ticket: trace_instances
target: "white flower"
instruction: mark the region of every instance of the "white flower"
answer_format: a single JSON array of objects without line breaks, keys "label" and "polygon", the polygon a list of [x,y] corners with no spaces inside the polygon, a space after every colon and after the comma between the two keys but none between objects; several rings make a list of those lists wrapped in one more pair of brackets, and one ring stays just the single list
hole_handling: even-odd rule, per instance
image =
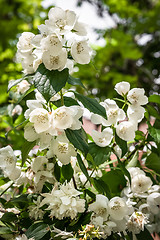
[{"label": "white flower", "polygon": [[159,209],[160,203],[160,193],[154,192],[155,193],[151,193],[147,198],[147,204],[149,205],[149,209],[154,215],[155,213],[155,215],[160,213],[160,207]]},{"label": "white flower", "polygon": [[61,185],[59,190],[53,189],[51,193],[45,193],[41,195],[45,197],[42,201],[41,204],[42,207],[45,203],[46,204],[50,206],[46,209],[49,210],[51,210],[50,216],[53,217],[55,217],[61,220],[62,219],[65,217],[69,217],[72,219],[74,219],[77,215],[77,213],[81,213],[85,211],[85,201],[84,199],[80,199],[79,196],[83,193],[76,190],[71,183],[63,183],[65,184]]},{"label": "white flower", "polygon": [[85,24],[78,21],[76,21],[76,22],[73,29],[77,35],[82,36],[86,36],[87,34],[86,25]]},{"label": "white flower", "polygon": [[21,115],[22,111],[23,111],[22,107],[20,105],[16,105],[14,109],[12,111],[12,116],[17,115],[15,114],[20,115]]},{"label": "white flower", "polygon": [[19,39],[18,43],[17,44],[18,51],[19,50],[22,52],[27,52],[33,49],[32,40],[35,35],[33,33],[29,32],[23,32]]},{"label": "white flower", "polygon": [[58,36],[59,35],[53,34],[48,35],[45,39],[44,37],[41,41],[41,46],[43,51],[48,51],[52,52],[53,56],[55,56],[59,55],[59,54],[62,50],[62,43]]},{"label": "white flower", "polygon": [[72,11],[67,10],[65,11],[62,9],[58,7],[53,7],[55,8],[51,8],[48,14],[49,20],[46,20],[45,22],[47,26],[48,28],[49,26],[50,31],[55,31],[59,33],[63,34],[69,31],[74,27],[76,19],[76,14]]},{"label": "white flower", "polygon": [[5,173],[9,173],[7,175],[13,171],[14,168],[15,170],[17,158],[16,157],[14,154],[14,152],[12,148],[10,147],[12,146],[7,145],[9,146],[4,147],[0,149],[0,166],[4,171],[5,169]]},{"label": "white flower", "polygon": [[116,220],[122,220],[127,214],[128,208],[126,203],[124,199],[119,197],[115,197],[111,199],[110,200],[108,204],[108,212],[109,210],[110,217]]},{"label": "white flower", "polygon": [[93,139],[96,144],[97,145],[101,147],[105,147],[109,145],[110,144],[113,137],[113,132],[111,128],[106,128],[101,132],[99,132],[95,130],[92,130],[92,131],[91,135]]},{"label": "white flower", "polygon": [[71,157],[76,157],[77,154],[73,146],[74,145],[71,145],[65,135],[61,135],[51,141],[51,144],[49,150],[47,153],[48,158],[50,158],[56,155],[58,159],[62,164],[66,165],[70,163],[71,159]]},{"label": "white flower", "polygon": [[90,56],[91,58],[90,54],[91,50],[89,46],[87,41],[75,41],[71,46],[71,54],[73,58],[77,63],[82,64],[88,64],[90,61]]},{"label": "white flower", "polygon": [[36,240],[33,238],[28,239],[26,235],[24,233],[22,236],[18,236],[14,239],[17,240]]},{"label": "white flower", "polygon": [[69,107],[63,106],[59,108],[52,112],[52,119],[53,127],[58,129],[63,130],[69,128],[73,129],[71,130],[76,130],[81,128],[82,124],[79,120],[83,113],[82,108],[78,107],[79,106],[75,106]]},{"label": "white flower", "polygon": [[35,219],[35,220],[39,219],[43,219],[44,212],[41,208],[40,210],[40,205],[42,198],[43,197],[39,196],[37,197],[37,201],[35,200],[33,200],[34,205],[32,205],[28,207],[29,211],[29,215],[30,217]]},{"label": "white flower", "polygon": [[23,80],[17,85],[17,93],[19,93],[23,94],[30,88],[30,84],[27,82],[29,81]]},{"label": "white flower", "polygon": [[137,174],[139,175],[135,175],[131,180],[131,189],[133,193],[143,193],[147,191],[148,191],[148,189],[152,186],[152,182],[150,178],[151,177],[148,177],[142,174]]},{"label": "white flower", "polygon": [[126,170],[128,170],[131,176],[131,178],[132,178],[138,175],[145,175],[145,172],[138,167],[130,167]]},{"label": "white flower", "polygon": [[141,212],[134,212],[129,219],[127,224],[127,228],[129,231],[135,233],[133,234],[138,234],[142,231],[144,231],[144,226],[147,222],[147,219],[145,215]]},{"label": "white flower", "polygon": [[54,55],[54,53],[52,51],[48,50],[49,51],[44,51],[42,56],[42,60],[45,66],[48,70],[57,70],[61,71],[65,66],[67,61],[67,51],[64,49],[62,49],[59,53],[58,55]]},{"label": "white flower", "polygon": [[144,117],[145,109],[143,107],[139,106],[138,107],[135,105],[130,105],[127,110],[127,113],[129,120],[137,122],[141,122],[141,121]]},{"label": "white flower", "polygon": [[147,96],[144,95],[145,92],[143,88],[134,88],[130,90],[127,95],[127,99],[129,100],[131,104],[138,105],[144,105],[148,103],[148,99]]},{"label": "white flower", "polygon": [[44,132],[48,130],[50,126],[50,115],[47,110],[46,110],[42,108],[37,108],[33,110],[29,115],[29,121],[33,123],[34,123],[34,127],[36,132],[39,133],[40,133]]},{"label": "white flower", "polygon": [[89,211],[93,211],[95,213],[94,216],[96,213],[96,216],[99,216],[103,218],[103,221],[107,220],[108,216],[108,203],[109,201],[107,197],[101,194],[97,194],[96,197],[96,201],[94,203],[90,204],[88,209]]},{"label": "white flower", "polygon": [[124,94],[125,96],[126,92],[127,94],[130,89],[130,84],[127,82],[121,81],[123,82],[120,82],[115,85],[115,89],[117,92],[119,94],[123,96]]},{"label": "white flower", "polygon": [[135,137],[135,131],[137,130],[137,126],[134,122],[128,121],[124,121],[120,123],[118,123],[120,124],[116,126],[116,132],[118,136],[122,139],[126,141],[133,141]]}]

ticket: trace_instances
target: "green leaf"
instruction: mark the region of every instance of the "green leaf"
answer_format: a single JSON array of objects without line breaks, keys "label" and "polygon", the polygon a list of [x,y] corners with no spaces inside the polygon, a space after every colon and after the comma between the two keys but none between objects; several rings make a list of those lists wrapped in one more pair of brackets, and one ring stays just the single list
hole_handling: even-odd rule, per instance
[{"label": "green leaf", "polygon": [[[64,96],[63,98],[64,102],[64,105],[68,107],[75,105],[79,105],[77,101],[74,99],[73,98]],[[61,104],[61,100],[58,100],[52,103],[57,107],[61,107],[62,105]]]},{"label": "green leaf", "polygon": [[77,156],[77,160],[80,168],[83,173],[86,177],[89,182],[90,182],[90,180],[88,172],[86,167],[85,164],[84,164],[82,159],[80,155],[78,153]]},{"label": "green leaf", "polygon": [[131,177],[129,172],[126,168],[124,162],[122,162],[117,156],[118,162],[118,164],[121,170],[124,174],[126,177],[127,175],[127,177],[129,181],[131,186]]},{"label": "green leaf", "polygon": [[7,92],[13,87],[15,86],[23,80],[25,79],[23,78],[15,80],[10,80],[8,84],[8,87]]},{"label": "green leaf", "polygon": [[21,152],[22,150],[22,162],[21,166],[23,166],[26,160],[31,149],[36,145],[36,141],[32,142],[29,142],[25,140],[23,144],[22,148]]},{"label": "green leaf", "polygon": [[16,215],[12,212],[7,212],[5,213],[4,213],[2,217],[0,219],[1,221],[6,222],[8,223],[13,222],[18,220]]},{"label": "green leaf", "polygon": [[54,175],[57,181],[59,182],[61,177],[61,168],[58,164],[57,161],[54,166]]},{"label": "green leaf", "polygon": [[95,99],[90,98],[80,94],[76,92],[74,92],[74,93],[76,97],[84,106],[86,108],[90,111],[96,114],[98,114],[105,118],[107,118],[105,108],[99,104],[97,100]]},{"label": "green leaf", "polygon": [[122,171],[118,169],[116,169],[105,173],[101,178],[109,187],[111,191],[114,196],[119,195],[120,195],[120,193],[125,186],[126,186],[126,182],[127,182]]},{"label": "green leaf", "polygon": [[43,96],[46,100],[47,101],[49,101],[50,98],[62,89],[65,85],[68,79],[69,75],[68,70],[67,68],[61,71],[55,70],[49,71],[49,70],[45,68],[44,64],[41,64],[38,68],[33,79],[34,84],[37,89]]},{"label": "green leaf", "polygon": [[71,163],[70,163],[66,165],[63,165],[62,168],[62,174],[65,179],[69,182],[73,176],[73,171],[74,173],[73,169],[71,165]]},{"label": "green leaf", "polygon": [[0,235],[9,234],[13,233],[12,232],[8,227],[4,227],[0,226]]},{"label": "green leaf", "polygon": [[115,140],[119,147],[121,148],[122,152],[122,157],[126,154],[128,150],[127,146],[127,142],[118,137],[117,133],[116,135],[115,133]]},{"label": "green leaf", "polygon": [[160,104],[160,95],[158,95],[154,94],[154,95],[149,96],[148,101],[149,99],[149,102],[157,103]]},{"label": "green leaf", "polygon": [[147,110],[149,114],[150,115],[154,117],[155,117],[155,118],[160,120],[160,116],[158,111],[152,106],[151,105],[147,105]]},{"label": "green leaf", "polygon": [[[152,138],[156,141],[154,142],[160,143],[160,129],[158,128],[153,127],[156,125],[152,126],[148,121],[148,131],[151,136],[152,137],[154,137]],[[159,123],[160,125],[160,122]]]},{"label": "green leaf", "polygon": [[155,172],[160,174],[160,155],[159,157],[156,153],[152,153],[147,157],[145,165],[150,169],[154,170]]},{"label": "green leaf", "polygon": [[74,78],[73,76],[69,75],[68,82],[69,84],[74,85],[72,86],[78,85],[84,88],[85,88],[85,87],[79,78]]},{"label": "green leaf", "polygon": [[96,200],[96,194],[89,190],[90,189],[86,189],[84,190],[88,195],[89,196],[94,200]]},{"label": "green leaf", "polygon": [[102,164],[109,159],[111,153],[111,149],[108,147],[100,147],[98,146],[94,143],[90,143],[89,146],[89,153],[92,155],[95,165],[98,166],[101,164]]},{"label": "green leaf", "polygon": [[66,130],[65,131],[66,135],[68,139],[74,146],[76,148],[80,150],[84,153],[87,154],[89,149],[88,146],[88,144],[85,138],[83,131],[83,129],[78,130],[74,130],[68,129]]},{"label": "green leaf", "polygon": [[109,199],[112,198],[112,194],[110,188],[106,182],[105,182],[101,179],[95,179],[94,177],[93,182],[94,186],[98,192],[98,193],[106,195]]},{"label": "green leaf", "polygon": [[136,234],[137,239],[140,240],[153,240],[153,239],[149,231],[145,228],[144,227],[144,231],[142,231],[138,234]]},{"label": "green leaf", "polygon": [[39,240],[43,238],[47,233],[48,231],[49,233],[50,229],[48,225],[42,222],[37,222],[39,223],[36,223],[30,226],[26,232],[25,233],[25,234],[29,240],[29,238],[34,238],[35,240]]}]

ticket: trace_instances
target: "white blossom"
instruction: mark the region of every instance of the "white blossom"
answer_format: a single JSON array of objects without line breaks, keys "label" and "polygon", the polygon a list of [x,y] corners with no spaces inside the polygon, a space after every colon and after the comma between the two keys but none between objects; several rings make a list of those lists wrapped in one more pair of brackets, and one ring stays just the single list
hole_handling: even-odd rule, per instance
[{"label": "white blossom", "polygon": [[62,164],[66,165],[70,163],[71,159],[71,157],[76,157],[77,154],[72,144],[71,145],[65,135],[59,135],[57,138],[52,140],[50,146],[49,151],[47,153],[48,158],[50,158],[56,155],[58,159]]},{"label": "white blossom", "polygon": [[134,88],[130,90],[127,95],[127,98],[131,104],[136,105],[144,105],[148,103],[148,99],[147,96],[144,95],[145,92],[143,88]]},{"label": "white blossom", "polygon": [[91,58],[90,54],[91,50],[89,46],[87,41],[75,41],[71,46],[71,54],[73,58],[77,63],[82,64],[88,64],[90,61],[90,56]]},{"label": "white blossom", "polygon": [[46,209],[49,210],[51,210],[50,216],[52,217],[56,217],[56,218],[61,220],[62,219],[65,217],[69,217],[72,219],[74,219],[77,215],[77,213],[81,213],[85,211],[85,201],[84,199],[80,199],[79,196],[80,194],[81,196],[82,192],[76,190],[71,183],[63,183],[65,184],[61,185],[59,190],[53,189],[51,193],[45,193],[41,195],[45,197],[44,198],[41,203],[41,207],[42,206],[45,204],[49,205],[50,206]]},{"label": "white blossom", "polygon": [[21,114],[23,110],[21,106],[20,105],[16,105],[14,109],[12,111],[12,116],[17,115],[21,115]]},{"label": "white blossom", "polygon": [[101,147],[105,147],[109,145],[111,143],[113,136],[113,130],[110,128],[106,128],[101,132],[99,132],[95,130],[92,130],[92,131],[91,135],[93,139],[96,144],[97,145]]},{"label": "white blossom", "polygon": [[137,126],[134,122],[128,121],[124,121],[120,123],[116,126],[116,132],[118,136],[122,139],[126,141],[133,141],[135,137],[135,131],[137,130]]},{"label": "white blossom", "polygon": [[139,106],[138,107],[135,105],[130,105],[127,110],[127,113],[129,120],[134,121],[139,123],[144,117],[145,109],[143,107]]},{"label": "white blossom", "polygon": [[129,231],[135,233],[133,234],[138,234],[142,231],[144,231],[144,226],[147,222],[147,219],[145,215],[141,212],[134,212],[130,217],[127,224],[127,228]]},{"label": "white blossom", "polygon": [[44,51],[42,56],[42,60],[45,66],[48,70],[56,70],[56,69],[61,71],[65,66],[67,61],[67,51],[64,49],[62,49],[59,53],[58,55],[54,55],[54,53],[52,51],[48,50],[49,51]]},{"label": "white blossom", "polygon": [[32,40],[35,35],[33,33],[29,32],[23,32],[19,39],[19,40],[17,44],[17,48],[22,52],[27,52],[33,49]]},{"label": "white blossom", "polygon": [[41,42],[41,46],[43,51],[48,51],[52,52],[53,56],[55,56],[59,55],[59,54],[62,50],[62,43],[57,34],[54,33],[47,36],[47,37],[42,39]]},{"label": "white blossom", "polygon": [[127,214],[128,208],[124,199],[119,197],[115,197],[111,199],[110,200],[108,204],[108,210],[111,217],[112,218],[116,220],[122,220]]},{"label": "white blossom", "polygon": [[33,123],[34,125],[35,130],[37,133],[41,133],[47,131],[49,129],[50,125],[50,115],[48,111],[42,108],[37,108],[33,110],[29,115],[29,121]]},{"label": "white blossom", "polygon": [[40,205],[42,198],[43,197],[39,196],[38,195],[37,200],[33,200],[34,205],[32,205],[28,207],[29,213],[29,215],[30,217],[35,219],[35,220],[39,219],[43,219],[43,216],[45,212],[41,209],[40,210]]},{"label": "white blossom", "polygon": [[119,94],[123,96],[124,95],[126,95],[126,92],[127,94],[130,89],[130,84],[127,82],[121,81],[123,82],[120,82],[115,85],[115,89],[117,92]]},{"label": "white blossom", "polygon": [[23,94],[30,88],[30,84],[27,82],[29,81],[23,80],[18,84],[17,85],[17,93],[19,93]]},{"label": "white blossom", "polygon": [[147,203],[149,207],[149,210],[154,214],[159,214],[160,212],[160,207],[159,209],[160,203],[160,193],[156,192],[152,193],[147,197]]},{"label": "white blossom", "polygon": [[152,181],[151,181],[150,177],[148,177],[142,174],[137,174],[139,175],[135,175],[131,180],[131,189],[133,193],[143,193],[147,191],[152,185]]},{"label": "white blossom", "polygon": [[20,235],[15,238],[15,240],[35,240],[34,238],[30,238],[28,239],[26,235],[24,234],[22,235],[20,237]]},{"label": "white blossom", "polygon": [[103,218],[103,221],[107,220],[108,216],[108,203],[109,201],[107,197],[101,194],[97,194],[96,197],[96,201],[94,203],[90,204],[88,209],[89,211],[93,211],[94,213],[94,215],[99,216]]}]

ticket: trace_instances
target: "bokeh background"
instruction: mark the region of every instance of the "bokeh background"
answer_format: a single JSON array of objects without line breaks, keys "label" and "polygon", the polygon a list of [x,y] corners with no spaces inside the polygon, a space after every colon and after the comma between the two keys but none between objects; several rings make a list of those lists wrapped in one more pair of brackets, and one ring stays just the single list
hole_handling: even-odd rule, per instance
[{"label": "bokeh background", "polygon": [[[15,105],[14,92],[7,94],[7,89],[8,81],[17,79],[22,77],[22,69],[21,65],[15,62],[16,46],[20,34],[25,31],[30,31],[36,34],[38,33],[37,26],[43,23],[47,16],[49,9],[54,6],[58,6],[64,9],[74,10],[80,16],[80,20],[87,24],[89,37],[93,51],[93,56],[89,65],[77,65],[74,76],[79,77],[87,88],[90,95],[102,100],[116,96],[116,92],[113,90],[116,83],[122,81],[129,81],[132,87],[143,87],[147,95],[160,93],[160,1],[158,0],[64,0],[0,0],[0,93],[0,142],[6,141],[4,138],[5,130],[14,126],[22,121],[22,116],[17,118],[12,116],[11,111]],[[13,135],[18,134],[20,140],[20,132],[10,132],[13,141],[14,137],[16,142],[15,148],[20,146],[16,139],[18,138]],[[154,109],[149,106],[153,116],[156,116],[159,112],[153,113]],[[20,103],[25,111],[25,100]],[[77,91],[82,92],[80,88]],[[9,107],[6,103],[10,103]],[[28,96],[31,98],[34,96]]]}]

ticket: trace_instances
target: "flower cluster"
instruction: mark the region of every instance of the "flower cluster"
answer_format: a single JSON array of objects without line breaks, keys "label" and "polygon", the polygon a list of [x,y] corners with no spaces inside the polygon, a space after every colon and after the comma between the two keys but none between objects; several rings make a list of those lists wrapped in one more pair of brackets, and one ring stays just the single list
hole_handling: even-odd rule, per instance
[{"label": "flower cluster", "polygon": [[[93,130],[92,135],[93,139],[98,146],[104,147],[109,145],[110,144],[113,137],[113,131],[111,127],[113,127],[114,126],[116,130],[116,134],[122,139],[126,141],[133,141],[135,137],[135,132],[138,128],[138,124],[144,117],[145,109],[140,105],[144,105],[147,104],[148,100],[147,96],[144,95],[144,89],[140,88],[134,88],[130,90],[130,84],[127,82],[121,82],[116,84],[115,89],[123,98],[124,96],[124,100],[120,99],[124,104],[122,108],[122,109],[118,107],[117,103],[113,100],[109,99],[104,100],[104,102],[99,103],[105,108],[106,112],[107,119],[103,118],[104,117],[97,115],[99,114],[92,114],[91,119],[91,121],[95,124],[101,124],[105,127],[107,127],[102,132],[98,132],[95,130]],[[127,111],[126,112],[123,110],[126,105],[128,105]]]},{"label": "flower cluster", "polygon": [[38,28],[41,33],[36,35],[30,32],[23,32],[18,41],[17,46],[18,50],[17,55],[17,61],[21,63],[25,74],[31,74],[35,72],[40,64],[43,63],[48,70],[57,70],[61,71],[65,68],[69,68],[71,73],[73,70],[74,62],[81,64],[87,64],[90,62],[91,52],[86,35],[87,33],[84,23],[79,22],[75,12],[68,10],[65,11],[58,7],[54,7],[56,8],[51,8],[48,14],[48,18],[45,22],[45,24],[41,24]]}]

